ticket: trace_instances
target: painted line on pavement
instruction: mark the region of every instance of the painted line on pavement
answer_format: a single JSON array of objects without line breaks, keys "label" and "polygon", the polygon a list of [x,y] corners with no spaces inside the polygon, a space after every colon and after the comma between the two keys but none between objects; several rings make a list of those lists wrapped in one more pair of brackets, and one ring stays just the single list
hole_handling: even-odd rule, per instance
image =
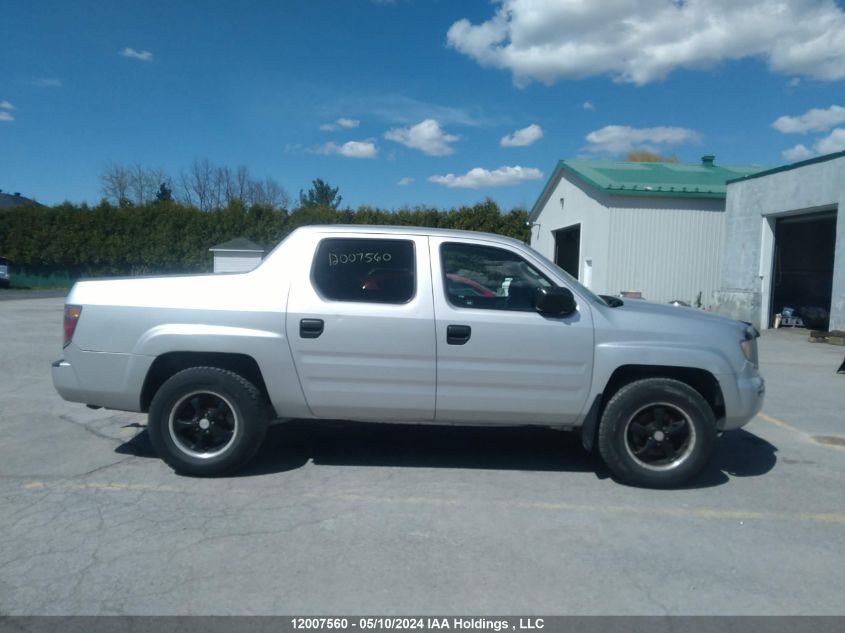
[{"label": "painted line on pavement", "polygon": [[764,413],[760,411],[757,415],[760,419],[771,424],[792,432],[803,436],[814,445],[841,451],[845,449],[845,445],[842,444],[842,438],[835,436],[816,436],[795,427],[784,421]]},{"label": "painted line on pavement", "polygon": [[806,435],[806,433],[798,428],[793,426],[788,423],[762,412],[757,413],[757,417],[769,423],[774,425],[791,431],[797,433]]},{"label": "painted line on pavement", "polygon": [[[630,515],[654,515],[681,518],[695,518],[715,520],[776,520],[805,521],[821,523],[845,524],[845,513],[809,512],[789,512],[767,511],[698,509],[620,506],[608,506],[551,502],[502,502],[501,505],[524,509]],[[455,499],[431,497],[388,497],[341,493],[331,494],[307,493],[303,496],[314,498],[330,498],[355,502],[369,502],[394,504],[468,507],[470,505]]]},{"label": "painted line on pavement", "polygon": [[[506,508],[603,514],[661,516],[688,519],[729,520],[749,520],[802,521],[831,524],[845,524],[845,513],[835,512],[798,512],[677,508],[672,508],[579,504],[559,502],[525,501],[507,501],[495,503]],[[304,493],[300,497],[317,499],[390,504],[462,508],[471,508],[473,504],[465,502],[459,499],[421,496],[379,496],[340,492],[336,493]],[[196,492],[189,489],[166,485],[125,484],[110,482],[71,483],[32,481],[21,486],[26,491],[45,490],[129,492],[180,493]]]}]

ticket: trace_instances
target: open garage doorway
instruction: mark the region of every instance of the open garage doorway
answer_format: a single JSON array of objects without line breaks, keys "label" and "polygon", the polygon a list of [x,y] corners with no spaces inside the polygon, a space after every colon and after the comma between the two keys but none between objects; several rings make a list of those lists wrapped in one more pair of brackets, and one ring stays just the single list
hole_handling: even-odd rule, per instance
[{"label": "open garage doorway", "polygon": [[836,209],[824,212],[778,218],[775,225],[772,286],[771,320],[785,308],[793,308],[808,327],[815,329],[828,329],[831,304],[837,216]]},{"label": "open garage doorway", "polygon": [[554,260],[556,264],[575,278],[579,279],[580,242],[581,228],[580,223],[575,225],[554,231],[555,239],[555,255]]}]

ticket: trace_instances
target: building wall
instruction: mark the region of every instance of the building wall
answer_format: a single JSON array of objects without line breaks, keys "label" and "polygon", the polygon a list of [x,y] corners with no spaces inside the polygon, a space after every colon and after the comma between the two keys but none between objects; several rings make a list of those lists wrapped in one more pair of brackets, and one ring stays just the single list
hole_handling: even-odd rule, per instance
[{"label": "building wall", "polygon": [[232,252],[214,252],[214,273],[227,272],[248,272],[258,266],[263,259],[259,253],[230,251]]},{"label": "building wall", "polygon": [[[532,226],[531,236],[531,246],[550,259],[554,260],[555,250],[555,230],[581,223],[581,239],[579,261],[579,279],[584,281],[584,262],[588,259],[593,261],[592,281],[588,286],[597,293],[604,293],[608,284],[606,263],[608,258],[609,240],[609,210],[605,204],[573,182],[564,174]],[[564,201],[562,207],[560,201],[561,197]]]},{"label": "building wall", "polygon": [[[715,295],[719,286],[720,258],[724,232],[724,214],[721,200],[695,200],[701,208],[615,208],[611,211],[609,273],[609,294],[616,294],[623,290],[640,291],[645,299],[663,303],[679,299],[695,306],[699,296],[702,306],[711,306],[715,301]],[[677,205],[678,201],[651,200]]]},{"label": "building wall", "polygon": [[[726,208],[726,227],[720,276],[720,287],[717,295],[718,311],[732,317],[752,322],[758,327],[768,327],[768,305],[771,281],[774,223],[777,217],[830,209],[845,210],[845,156],[834,159],[729,184]],[[837,220],[830,329],[845,330],[845,222],[840,211]]]},{"label": "building wall", "polygon": [[[701,291],[704,305],[712,304],[719,284],[720,256],[724,230],[724,200],[716,199],[608,196],[571,178],[565,173],[539,214],[532,229],[531,245],[550,259],[554,258],[554,231],[581,222],[581,239],[579,277],[583,282],[585,261],[592,260],[592,290],[598,293],[615,295],[624,290],[639,291],[649,300],[663,302],[678,299],[693,303]],[[565,198],[561,209],[560,198]]]}]

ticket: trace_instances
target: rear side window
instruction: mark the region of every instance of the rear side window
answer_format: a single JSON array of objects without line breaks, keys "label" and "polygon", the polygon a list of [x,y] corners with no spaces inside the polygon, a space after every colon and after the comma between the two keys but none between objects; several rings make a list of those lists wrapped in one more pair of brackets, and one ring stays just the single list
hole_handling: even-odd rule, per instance
[{"label": "rear side window", "polygon": [[312,280],[319,293],[328,299],[338,301],[401,304],[409,301],[414,297],[416,284],[414,246],[413,242],[406,240],[351,238],[330,238],[321,241],[317,249],[312,269]]}]

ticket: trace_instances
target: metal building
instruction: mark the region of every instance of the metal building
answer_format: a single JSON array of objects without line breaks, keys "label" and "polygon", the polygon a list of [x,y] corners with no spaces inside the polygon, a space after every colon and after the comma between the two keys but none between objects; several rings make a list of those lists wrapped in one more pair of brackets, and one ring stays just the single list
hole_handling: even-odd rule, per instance
[{"label": "metal building", "polygon": [[679,300],[692,304],[711,305],[719,285],[720,261],[724,236],[726,181],[758,172],[762,167],[727,167],[716,165],[713,156],[703,156],[701,164],[658,163],[587,160],[562,160],[558,164],[530,213],[531,245],[570,273],[598,294],[640,293],[644,299],[660,302]]},{"label": "metal building", "polygon": [[247,272],[258,266],[261,262],[265,251],[263,247],[247,239],[240,237],[214,246],[209,249],[213,254],[213,273],[228,272]]},{"label": "metal building", "polygon": [[845,152],[839,152],[761,172],[727,183],[726,234],[718,300],[720,312],[752,323],[761,328],[772,327],[775,315],[788,308],[804,318],[805,325],[818,329],[845,330],[845,224],[838,215],[845,204]]}]

